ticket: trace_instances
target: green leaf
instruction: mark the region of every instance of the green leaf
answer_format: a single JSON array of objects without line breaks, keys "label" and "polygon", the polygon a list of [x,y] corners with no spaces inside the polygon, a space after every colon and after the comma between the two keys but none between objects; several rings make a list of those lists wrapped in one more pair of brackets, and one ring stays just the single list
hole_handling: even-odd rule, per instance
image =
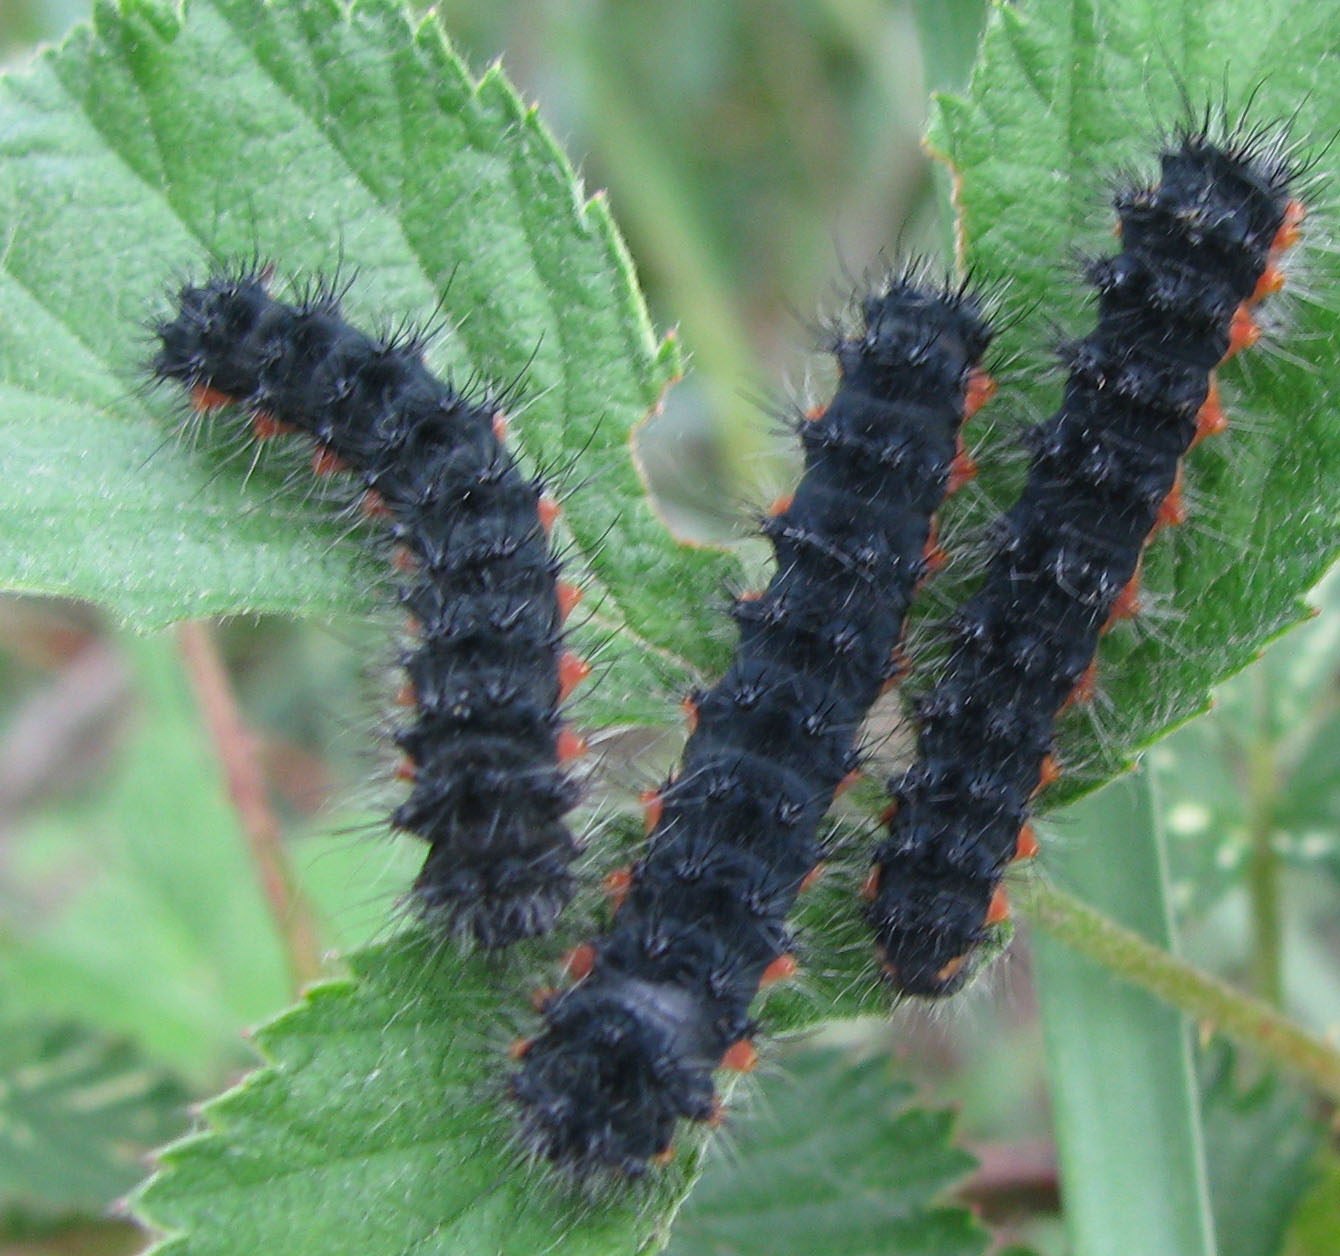
[{"label": "green leaf", "polygon": [[152,1065],[129,1044],[105,1038],[74,1024],[7,1020],[0,1024],[0,1210],[37,1218],[75,1213],[101,1213],[142,1176],[142,1160],[149,1149],[184,1129],[187,1092],[177,1080]]},{"label": "green leaf", "polygon": [[[1192,1065],[1188,1023],[1180,1013],[1043,935],[1035,936],[1035,958],[1066,1224],[1074,1251],[1082,1256],[1119,1256],[1136,1251],[1215,1255],[1197,1089]],[[1061,884],[1074,887],[1103,912],[1169,950],[1172,938],[1164,885],[1162,845],[1145,775],[1116,783],[1065,813],[1073,840],[1052,858]]]},{"label": "green leaf", "polygon": [[163,1171],[138,1197],[137,1208],[151,1224],[176,1234],[157,1249],[165,1256],[232,1256],[240,1252],[320,1252],[326,1255],[416,1252],[426,1256],[527,1256],[551,1250],[570,1255],[631,1252],[656,1239],[693,1174],[695,1156],[684,1156],[642,1193],[624,1191],[593,1202],[570,1192],[513,1146],[501,1082],[508,1063],[493,1029],[514,1000],[517,975],[486,959],[461,960],[425,939],[405,937],[352,958],[354,980],[318,985],[297,1007],[256,1032],[255,1043],[269,1063],[204,1109],[212,1129],[169,1147],[162,1155]]},{"label": "green leaf", "polygon": [[176,402],[138,387],[150,347],[144,323],[169,308],[167,291],[182,274],[201,275],[214,257],[273,256],[284,273],[352,271],[351,316],[367,326],[415,319],[453,326],[431,349],[434,365],[460,379],[523,380],[525,400],[512,428],[524,457],[580,487],[564,517],[572,573],[588,586],[583,641],[610,669],[603,685],[583,702],[588,723],[664,719],[663,687],[682,689],[698,667],[719,668],[728,645],[715,616],[721,587],[735,567],[719,555],[675,544],[651,509],[631,450],[632,435],[680,369],[674,341],[657,344],[603,198],[587,199],[553,140],[495,67],[476,82],[467,75],[432,19],[415,26],[394,2],[272,4],[259,0],[194,0],[184,21],[166,0],[103,1],[89,28],[0,87],[0,303],[0,453],[8,472],[0,492],[0,582],[12,589],[90,597],[144,627],[217,612],[264,611],[327,615],[369,608],[382,580],[329,511],[307,501],[310,487],[216,447],[197,452],[170,438]]},{"label": "green leaf", "polygon": [[754,1111],[737,1121],[738,1150],[730,1157],[713,1157],[674,1226],[669,1256],[876,1256],[883,1253],[913,1256],[975,1256],[983,1251],[989,1238],[966,1210],[937,1206],[936,1201],[975,1165],[970,1155],[952,1146],[954,1116],[912,1106],[913,1087],[891,1078],[888,1060],[876,1058],[852,1065],[836,1052],[811,1050],[782,1056],[779,1074],[763,1081]]},{"label": "green leaf", "polygon": [[1213,1213],[1220,1244],[1218,1256],[1271,1256],[1281,1250],[1287,1229],[1302,1199],[1319,1176],[1312,1167],[1325,1140],[1323,1127],[1308,1111],[1304,1098],[1267,1073],[1248,1086],[1239,1088],[1234,1076],[1237,1055],[1223,1042],[1216,1044],[1202,1064],[1203,1112]]}]

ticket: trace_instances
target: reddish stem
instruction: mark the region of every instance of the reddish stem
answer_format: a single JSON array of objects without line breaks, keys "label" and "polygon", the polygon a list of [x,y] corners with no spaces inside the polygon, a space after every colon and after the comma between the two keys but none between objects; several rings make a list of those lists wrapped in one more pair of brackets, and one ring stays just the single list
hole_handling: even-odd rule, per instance
[{"label": "reddish stem", "polygon": [[280,827],[269,802],[255,736],[247,729],[239,710],[210,625],[200,620],[181,624],[178,631],[180,651],[200,709],[208,727],[226,777],[228,793],[240,819],[249,853],[285,951],[296,988],[318,977],[321,971],[318,932],[313,912],[297,886],[283,847]]}]

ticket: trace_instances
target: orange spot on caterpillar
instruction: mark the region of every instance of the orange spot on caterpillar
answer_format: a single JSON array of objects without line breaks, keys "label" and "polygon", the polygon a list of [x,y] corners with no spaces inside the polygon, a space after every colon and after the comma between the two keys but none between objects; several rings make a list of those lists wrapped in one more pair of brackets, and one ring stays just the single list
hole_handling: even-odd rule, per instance
[{"label": "orange spot on caterpillar", "polygon": [[506,416],[503,412],[499,411],[492,416],[492,432],[499,443],[505,443],[508,436],[509,424]]},{"label": "orange spot on caterpillar", "polygon": [[800,882],[798,892],[805,892],[813,888],[823,876],[825,864],[822,860],[813,866]]},{"label": "orange spot on caterpillar", "polygon": [[737,603],[745,603],[759,600],[763,594],[763,590],[758,589],[756,590],[749,590],[739,593],[736,599]]},{"label": "orange spot on caterpillar", "polygon": [[967,483],[977,476],[979,468],[977,463],[968,453],[960,435],[954,457],[950,465],[945,493],[947,497],[955,494]]},{"label": "orange spot on caterpillar", "polygon": [[688,732],[691,734],[696,730],[698,722],[698,704],[692,696],[688,695],[681,700],[680,707],[685,719]]},{"label": "orange spot on caterpillar", "polygon": [[602,880],[602,888],[610,898],[613,909],[617,910],[621,905],[631,885],[632,879],[632,867],[626,866],[609,872]]},{"label": "orange spot on caterpillar", "polygon": [[1097,686],[1097,659],[1090,662],[1078,679],[1059,710],[1064,711],[1074,705],[1087,703],[1092,700]]},{"label": "orange spot on caterpillar", "polygon": [[407,615],[405,621],[405,632],[410,636],[416,637],[420,634],[422,626],[420,620],[415,616],[411,615]]},{"label": "orange spot on caterpillar", "polygon": [[312,472],[319,477],[326,477],[347,469],[347,464],[335,454],[327,446],[317,446],[313,452],[312,461]]},{"label": "orange spot on caterpillar", "polygon": [[553,986],[541,986],[534,988],[529,997],[529,1002],[534,1012],[543,1014],[558,992]]},{"label": "orange spot on caterpillar", "polygon": [[1138,565],[1135,573],[1122,589],[1115,600],[1103,629],[1105,632],[1117,621],[1132,618],[1141,611],[1140,584],[1140,571]]},{"label": "orange spot on caterpillar", "polygon": [[969,420],[986,404],[993,398],[997,390],[997,383],[987,372],[980,368],[974,368],[970,373],[967,387],[965,391],[964,420]]},{"label": "orange spot on caterpillar", "polygon": [[1228,420],[1222,406],[1217,378],[1211,374],[1206,398],[1196,416],[1196,430],[1191,443],[1192,448],[1207,437],[1220,434],[1228,428]]},{"label": "orange spot on caterpillar", "polygon": [[393,549],[391,562],[394,569],[399,572],[404,573],[413,572],[417,567],[416,559],[408,547],[401,545]]},{"label": "orange spot on caterpillar", "polygon": [[573,982],[578,982],[586,978],[594,968],[596,957],[595,947],[589,943],[584,943],[574,947],[564,956],[562,961],[565,972]]},{"label": "orange spot on caterpillar", "polygon": [[583,597],[583,591],[576,585],[563,581],[557,581],[556,586],[556,594],[559,612],[562,619],[566,619]]},{"label": "orange spot on caterpillar", "polygon": [[811,422],[821,420],[827,412],[827,405],[815,405],[804,412],[804,420]]},{"label": "orange spot on caterpillar", "polygon": [[571,651],[565,651],[560,657],[558,665],[559,696],[561,701],[567,698],[579,684],[589,676],[592,670],[589,663]]},{"label": "orange spot on caterpillar", "polygon": [[938,543],[938,521],[932,518],[927,539],[922,553],[923,571],[923,579],[942,571],[949,561],[949,555]]},{"label": "orange spot on caterpillar", "polygon": [[889,802],[879,814],[879,820],[881,824],[886,825],[891,824],[898,814],[898,802],[895,800]]},{"label": "orange spot on caterpillar", "polygon": [[989,904],[985,920],[985,925],[990,926],[1000,923],[1009,918],[1009,906],[1007,894],[1004,886],[997,884]]},{"label": "orange spot on caterpillar", "polygon": [[646,790],[639,797],[643,810],[645,833],[649,836],[659,823],[663,812],[663,798],[658,790]]},{"label": "orange spot on caterpillar", "polygon": [[509,1056],[514,1060],[520,1060],[527,1054],[531,1047],[534,1040],[530,1038],[518,1038],[511,1043],[508,1049]]},{"label": "orange spot on caterpillar", "polygon": [[396,694],[394,700],[395,705],[403,707],[412,707],[416,705],[417,696],[412,683],[407,680],[401,685]]},{"label": "orange spot on caterpillar", "polygon": [[880,694],[888,694],[911,670],[911,662],[901,641],[891,650],[886,676],[881,686]]},{"label": "orange spot on caterpillar", "polygon": [[675,1154],[675,1150],[673,1141],[653,1155],[650,1162],[656,1167],[663,1168],[667,1166],[673,1161]]},{"label": "orange spot on caterpillar", "polygon": [[570,762],[583,756],[587,753],[588,745],[586,739],[567,726],[560,730],[556,742],[556,746],[559,762]]},{"label": "orange spot on caterpillar", "polygon": [[1035,858],[1039,852],[1040,846],[1034,829],[1031,824],[1025,823],[1019,830],[1014,857],[1015,861]]},{"label": "orange spot on caterpillar", "polygon": [[400,761],[395,770],[395,778],[401,781],[412,782],[416,779],[417,767],[412,759],[405,757]]},{"label": "orange spot on caterpillar", "polygon": [[794,957],[789,954],[783,954],[778,956],[766,966],[760,980],[760,988],[766,987],[794,976],[798,970],[798,965]]},{"label": "orange spot on caterpillar", "polygon": [[729,1047],[723,1055],[720,1067],[728,1070],[745,1073],[752,1071],[758,1063],[757,1051],[748,1039],[740,1039]]},{"label": "orange spot on caterpillar", "polygon": [[[968,961],[970,955],[965,953],[949,960],[935,975],[936,982],[947,983],[956,977]],[[896,973],[886,967],[886,971],[896,978]]]},{"label": "orange spot on caterpillar", "polygon": [[767,514],[771,517],[777,517],[789,510],[794,501],[794,494],[789,493],[780,495],[774,499],[768,508]]},{"label": "orange spot on caterpillar", "polygon": [[206,385],[198,385],[191,389],[190,402],[193,409],[202,414],[219,410],[235,404],[235,399],[229,395]]},{"label": "orange spot on caterpillar", "polygon": [[251,420],[253,436],[258,441],[262,442],[274,438],[289,429],[266,411],[257,411],[252,416]]},{"label": "orange spot on caterpillar", "polygon": [[547,535],[551,532],[554,524],[561,512],[561,507],[557,500],[545,493],[539,497],[537,504],[537,513],[542,527]]},{"label": "orange spot on caterpillar", "polygon": [[838,797],[846,792],[862,779],[863,773],[858,769],[853,769],[846,774],[840,781],[835,789],[834,798]]},{"label": "orange spot on caterpillar", "polygon": [[880,869],[877,865],[872,867],[863,882],[859,893],[861,898],[872,903],[878,895],[880,875]]},{"label": "orange spot on caterpillar", "polygon": [[719,1128],[724,1120],[725,1108],[719,1096],[713,1096],[711,1110],[705,1122],[710,1128]]},{"label": "orange spot on caterpillar", "polygon": [[1044,756],[1040,766],[1039,777],[1034,794],[1046,789],[1059,780],[1061,773],[1060,768],[1055,756],[1049,753]]},{"label": "orange spot on caterpillar", "polygon": [[1230,328],[1229,345],[1223,360],[1227,360],[1243,350],[1252,346],[1259,340],[1261,333],[1260,327],[1254,320],[1246,303],[1238,307],[1233,316]]},{"label": "orange spot on caterpillar", "polygon": [[360,499],[360,510],[366,518],[384,518],[389,517],[390,511],[380,493],[374,489],[367,489]]},{"label": "orange spot on caterpillar", "polygon": [[1251,295],[1248,299],[1248,304],[1257,304],[1268,297],[1277,293],[1285,286],[1285,276],[1282,270],[1272,262],[1268,264],[1262,273]]},{"label": "orange spot on caterpillar", "polygon": [[1306,216],[1306,207],[1298,199],[1291,199],[1286,207],[1281,225],[1272,241],[1271,252],[1280,252],[1295,246],[1301,237],[1300,227]]},{"label": "orange spot on caterpillar", "polygon": [[1160,506],[1155,519],[1153,531],[1169,526],[1179,526],[1185,522],[1187,515],[1182,491],[1183,481],[1183,473],[1180,464],[1172,487]]}]

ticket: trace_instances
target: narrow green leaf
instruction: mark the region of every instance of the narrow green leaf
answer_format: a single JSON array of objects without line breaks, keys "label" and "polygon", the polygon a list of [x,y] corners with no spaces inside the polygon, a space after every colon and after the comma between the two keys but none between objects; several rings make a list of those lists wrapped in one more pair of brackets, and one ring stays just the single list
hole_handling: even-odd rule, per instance
[{"label": "narrow green leaf", "polygon": [[0,1210],[36,1219],[74,1213],[101,1214],[141,1177],[143,1156],[155,1145],[179,1133],[186,1125],[187,1091],[176,1079],[154,1066],[129,1044],[103,1037],[75,1024],[6,1019],[0,1026]]},{"label": "narrow green leaf", "polygon": [[[1035,936],[1035,955],[1066,1224],[1076,1256],[1121,1256],[1138,1251],[1215,1255],[1208,1199],[1197,1087],[1192,1066],[1189,1027],[1181,1014],[1041,934]],[[1049,857],[1049,871],[1101,910],[1165,948],[1172,947],[1161,837],[1145,776],[1118,782],[1065,812],[1064,829],[1070,839]]]},{"label": "narrow green leaf", "polygon": [[937,1206],[937,1200],[975,1165],[970,1155],[952,1146],[953,1115],[912,1106],[913,1087],[892,1078],[888,1061],[876,1058],[852,1065],[834,1051],[787,1053],[780,1062],[781,1073],[762,1082],[753,1110],[737,1122],[738,1149],[733,1155],[714,1157],[675,1224],[669,1256],[845,1256],[978,1256],[989,1238],[965,1209]]}]

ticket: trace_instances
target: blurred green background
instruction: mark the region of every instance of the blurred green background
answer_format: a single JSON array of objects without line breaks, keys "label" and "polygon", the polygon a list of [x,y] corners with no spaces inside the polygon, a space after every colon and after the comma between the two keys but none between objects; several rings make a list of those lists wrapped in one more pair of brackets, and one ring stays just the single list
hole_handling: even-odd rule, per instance
[{"label": "blurred green background", "polygon": [[[499,56],[594,188],[608,188],[660,330],[678,327],[691,362],[649,455],[654,481],[686,530],[728,536],[742,512],[790,481],[793,454],[772,412],[828,365],[816,354],[815,312],[836,311],[882,255],[943,251],[937,179],[918,144],[930,91],[966,75],[985,7],[979,0],[755,0],[550,0],[445,1],[436,6],[459,48],[476,70]],[[140,1175],[144,1149],[189,1128],[182,1101],[210,1094],[247,1066],[240,1028],[284,1007],[295,984],[227,803],[184,671],[180,635],[130,642],[87,607],[12,599],[0,604],[0,1023],[13,1022],[0,1058],[34,1097],[69,1092],[70,1124],[37,1130],[42,1156],[8,1137],[0,1103],[0,1252],[121,1251],[138,1246],[128,1226],[96,1220]],[[1333,908],[1340,872],[1340,793],[1332,767],[1340,741],[1339,606],[1223,693],[1217,713],[1163,743],[1151,758],[1163,789],[1181,918],[1195,962],[1252,986],[1322,1031],[1340,1026],[1340,930]],[[377,628],[268,621],[227,623],[216,634],[278,803],[301,897],[310,906],[319,950],[352,945],[380,931],[414,856],[334,827],[357,824],[366,728],[346,713],[369,709],[357,659],[377,653]],[[887,1047],[936,1101],[962,1105],[962,1140],[983,1162],[962,1192],[1007,1241],[1026,1240],[1046,1254],[1063,1252],[1040,1040],[1025,937],[982,988],[938,1017],[904,1013],[895,1025],[842,1026],[835,1037]],[[81,0],[0,0],[0,57],[12,69],[87,13]],[[1301,1167],[1316,1151],[1299,1100],[1286,1096],[1271,1110],[1299,1145],[1296,1200],[1316,1187]],[[1301,1237],[1325,1203],[1306,1202],[1300,1219],[1282,1216],[1273,1252],[1292,1223],[1291,1253],[1325,1255]]]}]

